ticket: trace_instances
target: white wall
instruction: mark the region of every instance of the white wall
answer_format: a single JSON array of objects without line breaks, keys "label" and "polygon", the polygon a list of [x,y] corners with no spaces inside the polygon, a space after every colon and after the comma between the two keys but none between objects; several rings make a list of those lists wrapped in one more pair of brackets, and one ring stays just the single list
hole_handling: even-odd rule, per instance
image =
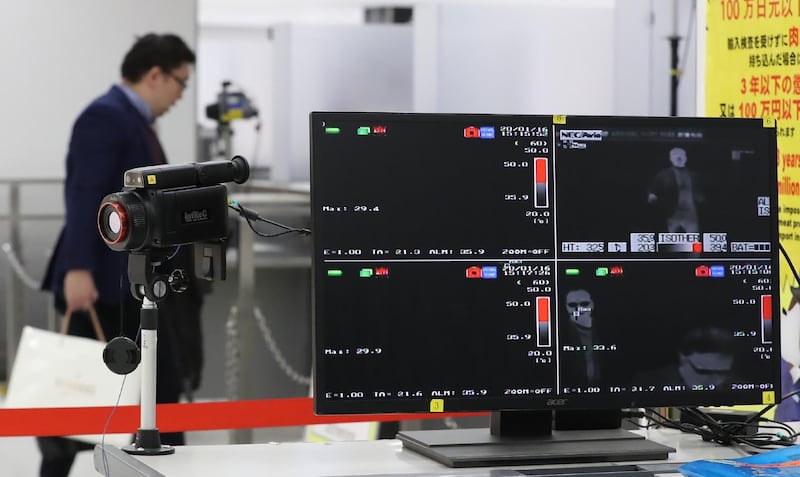
[{"label": "white wall", "polygon": [[612,114],[614,94],[614,45],[613,40],[614,2],[610,0],[596,0],[592,2],[556,0],[552,1],[537,0],[521,4],[498,6],[485,1],[482,5],[448,3],[417,8],[414,12],[415,78],[415,111],[426,112],[533,114]]},{"label": "white wall", "polygon": [[652,47],[652,28],[654,21],[651,1],[639,0],[616,0],[614,19],[614,34],[615,56],[614,81],[615,86],[614,107],[615,114],[626,115],[647,115],[651,108],[650,93],[653,87],[651,79]]},{"label": "white wall", "polygon": [[211,0],[198,0],[198,23],[201,28],[235,27],[240,28],[261,28],[280,23],[318,23],[335,24],[343,23],[352,24],[363,22],[363,5],[368,4],[370,0]]},{"label": "white wall", "polygon": [[[78,113],[96,96],[106,91],[120,76],[119,70],[123,56],[138,35],[152,31],[178,33],[193,47],[196,43],[196,0],[73,0],[67,1],[45,0],[4,1],[0,15],[0,31],[4,40],[0,44],[0,62],[3,66],[1,96],[4,112],[0,117],[0,128],[4,151],[0,159],[0,178],[19,177],[64,178],[64,160],[71,126]],[[195,158],[195,99],[194,80],[182,99],[158,124],[167,155],[172,162],[190,162]]]},{"label": "white wall", "polygon": [[279,182],[308,182],[310,173],[309,113],[313,111],[383,111],[408,112],[412,110],[412,29],[407,25],[293,25],[285,24],[274,27],[275,59],[272,84],[275,88],[273,118],[273,179]]}]

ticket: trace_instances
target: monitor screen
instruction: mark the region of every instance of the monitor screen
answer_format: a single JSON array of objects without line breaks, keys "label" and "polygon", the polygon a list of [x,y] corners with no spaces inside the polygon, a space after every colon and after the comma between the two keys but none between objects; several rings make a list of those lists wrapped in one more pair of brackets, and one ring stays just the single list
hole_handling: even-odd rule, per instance
[{"label": "monitor screen", "polygon": [[609,117],[315,112],[311,114],[313,269],[314,394],[318,414],[358,413],[600,409],[770,403],[779,397],[777,158],[775,122],[759,119]]}]

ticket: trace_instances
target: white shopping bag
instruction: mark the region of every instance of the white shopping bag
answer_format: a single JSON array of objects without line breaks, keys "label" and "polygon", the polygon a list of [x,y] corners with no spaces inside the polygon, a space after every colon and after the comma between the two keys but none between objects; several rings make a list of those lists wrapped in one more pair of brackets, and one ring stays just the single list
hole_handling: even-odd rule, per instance
[{"label": "white shopping bag", "polygon": [[[114,406],[119,396],[119,405],[138,405],[140,401],[140,378],[138,369],[125,377],[114,373],[107,368],[102,358],[104,341],[58,333],[25,325],[18,346],[11,373],[6,399],[6,408],[74,407]],[[132,434],[105,434],[105,444],[121,446],[132,443]],[[103,435],[68,436],[74,439],[90,443],[101,443]],[[104,338],[96,321],[95,330]],[[97,319],[92,309],[93,321]]]}]

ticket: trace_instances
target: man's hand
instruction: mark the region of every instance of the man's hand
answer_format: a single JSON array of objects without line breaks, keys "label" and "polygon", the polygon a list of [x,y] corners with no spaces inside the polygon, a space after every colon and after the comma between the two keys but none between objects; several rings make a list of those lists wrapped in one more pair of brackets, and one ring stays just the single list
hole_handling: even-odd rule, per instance
[{"label": "man's hand", "polygon": [[98,292],[96,288],[90,270],[70,270],[66,275],[64,281],[64,295],[68,310],[77,311],[90,309],[98,298]]}]

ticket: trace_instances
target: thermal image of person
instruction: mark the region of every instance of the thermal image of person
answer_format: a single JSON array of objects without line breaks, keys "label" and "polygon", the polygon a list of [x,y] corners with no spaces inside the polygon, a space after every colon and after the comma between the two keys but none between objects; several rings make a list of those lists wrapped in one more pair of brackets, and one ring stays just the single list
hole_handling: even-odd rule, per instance
[{"label": "thermal image of person", "polygon": [[731,331],[711,326],[694,328],[686,332],[681,340],[680,346],[675,365],[671,364],[641,373],[635,380],[637,384],[655,383],[669,385],[701,386],[705,389],[719,389],[736,380],[734,373],[733,336]]},{"label": "thermal image of person", "polygon": [[562,354],[562,373],[566,382],[590,385],[598,382],[601,376],[599,361],[593,348],[596,343],[594,315],[595,303],[591,293],[584,289],[575,289],[567,292],[565,299],[565,305],[567,313],[566,325],[562,329],[562,350],[567,349]]},{"label": "thermal image of person", "polygon": [[719,386],[729,379],[734,359],[730,351],[732,343],[732,333],[714,327],[690,331],[684,339],[682,345],[678,360],[678,372],[684,383],[688,385],[697,384],[708,384]]},{"label": "thermal image of person", "polygon": [[669,156],[671,166],[661,170],[655,175],[648,189],[647,202],[659,211],[665,223],[667,231],[671,233],[698,233],[700,228],[699,219],[699,208],[705,201],[701,182],[697,174],[687,169],[687,154],[684,148],[677,147],[670,149]]}]

